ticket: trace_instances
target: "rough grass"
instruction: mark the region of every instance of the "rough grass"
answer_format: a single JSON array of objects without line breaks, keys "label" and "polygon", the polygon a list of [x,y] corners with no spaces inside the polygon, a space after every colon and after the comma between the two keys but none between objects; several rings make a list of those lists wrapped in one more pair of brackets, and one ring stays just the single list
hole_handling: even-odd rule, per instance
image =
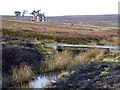
[{"label": "rough grass", "polygon": [[33,76],[34,75],[30,67],[31,66],[26,65],[28,64],[23,63],[19,66],[13,67],[12,70],[12,74],[13,80],[17,83],[21,83],[19,84],[24,83],[27,81],[31,80],[31,79]]},{"label": "rough grass", "polygon": [[72,59],[73,61],[72,57],[72,53],[67,51],[63,51],[65,52],[57,52],[52,55],[49,59],[50,60],[47,60],[45,61],[41,70],[43,70],[45,72],[51,71],[58,70],[66,68],[69,68],[72,64],[73,63]]},{"label": "rough grass", "polygon": [[35,40],[33,39],[41,40],[45,40],[46,39],[50,40],[54,40],[54,39],[51,35],[47,34],[48,35],[39,33],[33,31],[27,30],[11,30],[3,28],[2,33],[4,35],[8,35],[16,37],[27,38],[27,39],[31,39]]},{"label": "rough grass", "polygon": [[40,33],[34,31],[28,30],[21,30],[9,29],[3,28],[2,31],[3,36],[4,35],[8,35],[12,36],[17,37],[25,38],[34,40],[35,39],[44,41],[42,40],[46,40],[51,41],[51,40],[59,43],[63,43],[76,44],[80,44],[81,43],[86,44],[92,41],[97,42],[95,43],[99,43],[100,42],[100,38],[96,36],[84,35],[78,35],[74,36],[70,34],[65,34],[67,35],[61,34],[57,36],[54,34]]},{"label": "rough grass", "polygon": [[119,45],[119,41],[118,37],[112,37],[108,39],[104,39],[100,40],[100,43],[103,45],[107,45],[114,46],[118,45],[117,46]]},{"label": "rough grass", "polygon": [[96,56],[100,54],[101,50],[99,49],[91,49],[86,52],[85,53],[83,59],[84,60],[88,62],[88,60],[95,59]]},{"label": "rough grass", "polygon": [[71,44],[78,44],[83,43],[81,44],[86,44],[92,41],[97,42],[95,43],[99,43],[100,42],[100,38],[96,36],[83,35],[79,35],[73,36],[74,35],[71,35],[67,36],[55,37],[55,41],[57,42],[61,42]]},{"label": "rough grass", "polygon": [[[43,41],[43,42],[48,43],[52,41],[63,43],[76,44],[80,44],[80,43],[84,44],[97,45],[99,43],[105,45],[118,45],[118,39],[117,37],[108,39],[103,39],[103,41],[100,37],[89,35],[75,35],[67,33],[55,32],[57,33],[56,37],[55,34],[41,33],[36,32],[31,30],[24,30],[26,29],[25,27],[23,31],[22,28],[17,28],[20,30],[18,30],[14,28],[3,28],[2,30],[2,34],[16,37],[25,38],[34,40],[37,39],[37,41]],[[93,49],[95,50],[88,50],[87,52],[78,54],[79,55],[73,56],[71,52],[67,51],[61,52],[56,52],[52,54],[51,55],[49,59],[44,62],[40,70],[43,72],[56,71],[54,70],[68,69],[78,64],[83,63],[88,63],[92,61],[93,60],[100,61],[115,62],[119,63],[120,62],[118,59],[117,61],[118,57],[120,59],[119,55],[117,58],[116,57],[111,56],[114,57],[111,60],[111,57],[107,58],[105,58],[105,52],[98,49]],[[34,76],[30,66],[26,64],[22,64],[19,66],[13,67],[12,70],[12,76],[15,82],[18,83],[23,83],[30,80],[33,76]],[[42,45],[44,46],[44,43],[42,44],[41,42],[41,44],[37,44],[36,47],[45,52],[48,52],[47,50],[45,51],[44,47],[42,47]],[[105,74],[104,72],[101,74]],[[37,62],[38,63],[37,65],[39,65],[39,63]],[[47,26],[52,26],[50,25],[49,25]],[[44,29],[46,29],[45,26]],[[8,50],[5,51],[8,52]],[[113,59],[114,58],[116,58],[116,59]],[[14,42],[13,44],[15,44]],[[11,57],[13,57],[12,55]],[[5,63],[4,65],[6,65]],[[36,65],[34,66],[36,67]],[[107,72],[106,70],[105,72]],[[13,23],[12,24],[13,26]],[[31,25],[30,26],[31,28]]]},{"label": "rough grass", "polygon": [[46,72],[58,70],[67,69],[71,68],[76,65],[79,65],[80,63],[83,64],[91,62],[93,60],[94,60],[98,61],[103,60],[104,56],[105,55],[104,50],[95,49],[91,49],[91,50],[86,51],[88,52],[81,53],[77,55],[74,56],[72,52],[70,51],[56,52],[50,56],[50,58],[44,62],[44,64],[42,66],[41,70],[42,72]]},{"label": "rough grass", "polygon": [[[77,56],[76,62],[77,61],[78,61],[78,65],[74,68],[71,70],[75,72],[69,76],[65,79],[60,81],[55,84],[53,84],[53,87],[60,88],[70,88],[68,87],[72,88],[76,87],[81,88],[93,88],[97,89],[96,88],[100,89],[103,88],[110,89],[115,88],[115,90],[119,90],[120,84],[120,69],[119,71],[120,67],[120,53],[116,51],[117,52],[110,52],[109,55],[106,55],[104,50],[99,50],[95,49],[97,50],[92,51],[94,50],[88,50],[88,52],[78,55]],[[87,58],[85,57],[90,58],[87,61],[87,63],[79,64],[82,62],[84,62],[84,57]],[[94,61],[91,62],[91,59],[94,58]],[[97,54],[94,53],[96,52]],[[88,53],[89,51],[89,55]]]}]

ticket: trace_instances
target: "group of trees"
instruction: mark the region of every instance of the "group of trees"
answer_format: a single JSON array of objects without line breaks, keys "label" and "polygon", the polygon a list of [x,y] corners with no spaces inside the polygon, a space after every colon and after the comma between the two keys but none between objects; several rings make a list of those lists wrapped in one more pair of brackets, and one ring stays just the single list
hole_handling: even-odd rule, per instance
[{"label": "group of trees", "polygon": [[35,10],[37,11],[33,10],[30,14],[34,15],[33,16],[33,20],[41,21],[45,21],[45,13],[40,13],[41,10]]},{"label": "group of trees", "polygon": [[[42,10],[34,10],[29,14],[33,15],[33,16],[32,20],[35,21],[45,21],[45,13],[41,13],[40,11]],[[23,12],[17,11],[13,12],[15,13],[15,16],[25,16],[25,15],[28,11],[27,10],[23,10]]]},{"label": "group of trees", "polygon": [[25,16],[25,15],[28,11],[27,10],[23,10],[23,12],[17,11],[13,12],[15,13],[15,16]]}]

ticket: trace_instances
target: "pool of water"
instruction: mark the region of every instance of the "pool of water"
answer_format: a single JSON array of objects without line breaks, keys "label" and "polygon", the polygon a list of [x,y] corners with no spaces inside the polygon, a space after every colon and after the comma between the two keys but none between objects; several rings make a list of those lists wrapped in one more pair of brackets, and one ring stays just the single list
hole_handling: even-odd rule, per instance
[{"label": "pool of water", "polygon": [[29,83],[30,88],[44,88],[48,86],[49,84],[50,86],[52,82],[53,83],[57,82],[57,76],[55,75],[41,75],[39,76],[35,79]]},{"label": "pool of water", "polygon": [[75,45],[63,43],[48,43],[47,42],[46,47],[52,47],[50,48],[56,49],[58,45],[59,46],[73,47],[79,47],[92,48],[96,48],[107,49],[120,50],[120,46],[99,46],[95,45],[97,46],[89,45],[83,45],[81,44]]}]

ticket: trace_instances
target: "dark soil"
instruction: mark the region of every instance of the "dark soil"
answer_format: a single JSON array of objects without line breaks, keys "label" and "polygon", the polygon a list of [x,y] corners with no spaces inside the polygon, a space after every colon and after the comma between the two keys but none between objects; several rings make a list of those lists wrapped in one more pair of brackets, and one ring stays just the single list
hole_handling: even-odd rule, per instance
[{"label": "dark soil", "polygon": [[[115,89],[119,90],[120,88],[120,63],[116,63],[102,62],[99,62],[95,63],[91,63],[87,65],[80,65],[74,69],[75,71],[75,73],[69,76],[66,80],[58,82],[59,83],[54,84],[54,87],[59,88],[64,88],[62,89],[70,88],[74,89],[72,88],[79,89],[77,88],[81,89],[79,88],[83,89],[81,88],[88,89],[93,89],[91,90],[96,89],[94,90],[99,89],[101,89],[106,88],[107,90],[110,89],[117,90]],[[106,74],[101,74],[103,71],[104,73],[106,68],[109,68]]]},{"label": "dark soil", "polygon": [[37,72],[40,67],[41,63],[43,59],[43,57],[42,53],[38,52],[38,51],[30,42],[30,40],[25,40],[25,39],[23,40],[22,38],[18,38],[7,36],[3,36],[2,40],[3,38],[3,41],[7,42],[4,44],[2,44],[2,73],[3,83],[3,87],[10,86],[12,85],[12,81],[11,72],[12,67],[18,66],[23,63],[25,63],[30,66],[31,66],[32,71]]}]

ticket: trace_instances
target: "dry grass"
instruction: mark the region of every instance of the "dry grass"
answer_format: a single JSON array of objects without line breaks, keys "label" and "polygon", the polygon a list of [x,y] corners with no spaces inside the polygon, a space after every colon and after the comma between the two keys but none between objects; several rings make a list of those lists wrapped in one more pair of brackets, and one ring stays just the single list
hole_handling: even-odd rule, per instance
[{"label": "dry grass", "polygon": [[52,55],[49,59],[48,61],[47,59],[43,65],[42,70],[44,70],[46,73],[46,71],[50,71],[62,69],[67,67],[67,68],[71,67],[73,62],[72,53],[68,51],[63,51],[65,52],[57,52]]},{"label": "dry grass", "polygon": [[101,61],[105,58],[106,54],[105,56],[106,50],[100,50],[98,54],[97,54],[95,58],[97,61]]},{"label": "dry grass", "polygon": [[118,47],[119,41],[118,37],[111,37],[110,39],[106,40],[105,39],[101,40],[100,41],[101,44],[105,45],[116,46],[117,45]]},{"label": "dry grass", "polygon": [[84,53],[81,53],[77,55],[74,57],[74,65],[76,65],[80,63],[84,63],[83,62]]},{"label": "dry grass", "polygon": [[15,82],[16,81],[18,83],[22,83],[28,81],[33,77],[33,73],[30,67],[31,66],[29,66],[26,64],[22,64],[18,67],[16,67],[12,68],[12,76]]},{"label": "dry grass", "polygon": [[97,42],[93,41],[92,40],[91,42],[87,44],[91,45],[97,45]]},{"label": "dry grass", "polygon": [[95,49],[90,49],[92,50],[88,50],[88,51],[84,53],[80,53],[79,55],[73,56],[72,52],[68,51],[58,52],[53,54],[49,59],[50,60],[46,60],[43,65],[41,69],[42,71],[46,72],[50,71],[59,70],[66,68],[68,69],[78,64],[83,63],[87,63],[91,61],[93,59],[98,60],[102,60],[104,57],[104,52],[103,50]]},{"label": "dry grass", "polygon": [[98,55],[100,55],[98,54],[102,51],[99,49],[91,49],[86,52],[85,53],[83,57],[83,60],[88,62],[89,60],[93,59]]},{"label": "dry grass", "polygon": [[103,59],[105,55],[105,50],[93,49],[92,49],[88,50],[88,51],[84,53],[80,53],[79,55],[75,56],[74,61],[74,65],[82,63],[87,63],[93,60],[99,60],[99,61]]}]

